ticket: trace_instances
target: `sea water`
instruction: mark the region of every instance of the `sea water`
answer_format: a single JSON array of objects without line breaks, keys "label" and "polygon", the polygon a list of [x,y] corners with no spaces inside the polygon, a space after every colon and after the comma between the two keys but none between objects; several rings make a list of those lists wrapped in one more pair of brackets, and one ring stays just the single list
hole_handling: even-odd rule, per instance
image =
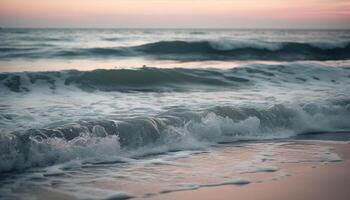
[{"label": "sea water", "polygon": [[[46,181],[47,177],[70,176],[58,190],[81,195],[87,189],[82,187],[69,191],[70,187],[93,178],[98,180],[111,178],[109,168],[115,174],[126,174],[115,182],[122,183],[125,177],[134,180],[138,171],[147,171],[148,155],[161,154],[160,165],[179,165],[167,160],[177,156],[193,157],[197,151],[213,153],[211,147],[224,143],[290,138],[307,133],[350,131],[350,30],[251,30],[127,29],[1,29],[0,35],[0,172],[6,177],[1,179],[7,198],[18,197],[13,191],[24,178],[29,183],[54,184],[55,178]],[[145,180],[165,180],[168,175],[146,174]],[[95,192],[81,198],[101,198],[106,196],[106,191]],[[201,183],[191,184],[189,179],[184,188],[195,188],[216,183]],[[241,183],[240,178],[220,182]],[[273,167],[262,166],[258,169],[278,169]],[[18,172],[24,176],[11,179]],[[120,167],[129,169],[120,173]],[[7,189],[8,181],[13,185]],[[163,191],[180,189],[175,187]],[[124,193],[118,193],[122,199]]]}]

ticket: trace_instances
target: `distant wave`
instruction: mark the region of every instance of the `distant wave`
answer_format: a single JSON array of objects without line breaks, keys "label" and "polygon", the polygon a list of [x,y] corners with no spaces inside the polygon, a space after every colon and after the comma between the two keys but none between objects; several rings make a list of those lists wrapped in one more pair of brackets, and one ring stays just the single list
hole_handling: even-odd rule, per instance
[{"label": "distant wave", "polygon": [[28,41],[33,42],[62,42],[73,41],[73,38],[67,37],[51,37],[43,36],[39,33],[35,36],[21,36],[16,38],[16,40]]},{"label": "distant wave", "polygon": [[25,52],[18,53],[12,49],[9,52],[4,49],[0,52],[0,58],[4,59],[17,58],[40,58],[63,57],[69,58],[82,57],[96,58],[101,57],[128,57],[139,56],[150,57],[156,59],[183,60],[277,60],[281,61],[286,60],[335,60],[350,59],[350,42],[336,43],[308,43],[286,42],[273,42],[251,41],[231,41],[220,40],[218,41],[161,41],[153,43],[149,43],[139,46],[108,48],[83,48],[43,49],[40,51],[32,51],[29,49]]},{"label": "distant wave", "polygon": [[174,58],[189,60],[193,59],[208,60],[212,59],[215,60],[227,59],[240,60],[248,60],[252,59],[261,60],[331,60],[346,59],[350,58],[350,43],[332,44],[317,44],[287,42],[283,43],[261,42],[247,42],[213,41],[199,41],[195,42],[179,41],[160,41],[162,42],[151,43],[136,47],[134,49],[143,53],[153,55],[175,55]]},{"label": "distant wave", "polygon": [[350,72],[349,68],[339,67],[329,67],[318,64],[296,64],[291,63],[283,65],[274,65],[252,64],[226,70],[214,69],[193,69],[180,68],[166,69],[146,67],[134,69],[115,69],[107,70],[103,69],[90,71],[78,71],[74,70],[51,72],[32,72],[10,73],[0,73],[0,88],[2,88],[2,92],[28,92],[35,89],[38,83],[42,89],[44,83],[48,89],[53,90],[73,86],[88,91],[100,90],[105,91],[119,91],[123,92],[134,91],[153,92],[174,91],[197,90],[206,90],[219,89],[224,90],[237,89],[256,85],[267,84],[273,84],[283,86],[286,84],[325,84],[329,85],[336,84],[348,84],[350,81]]},{"label": "distant wave", "polygon": [[7,53],[15,52],[19,52],[28,51],[37,50],[37,48],[25,48],[17,47],[19,48],[13,47],[1,47],[0,50],[0,52]]}]

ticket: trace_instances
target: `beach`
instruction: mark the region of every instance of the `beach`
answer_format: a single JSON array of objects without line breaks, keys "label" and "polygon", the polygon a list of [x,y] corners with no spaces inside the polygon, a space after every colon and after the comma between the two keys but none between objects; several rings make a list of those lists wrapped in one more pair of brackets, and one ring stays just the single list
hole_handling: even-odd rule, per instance
[{"label": "beach", "polygon": [[217,199],[348,199],[349,172],[350,108],[350,30],[328,30],[166,29],[31,29],[0,29],[0,127],[0,199],[12,200],[26,199]]},{"label": "beach", "polygon": [[203,188],[196,190],[184,191],[161,195],[150,199],[204,199],[202,200],[211,199],[225,200],[232,199],[258,199],[262,200],[273,199],[296,199],[301,200],[318,199],[322,200],[331,199],[345,200],[349,198],[350,194],[348,187],[350,180],[350,174],[347,169],[349,168],[350,164],[349,160],[350,150],[350,146],[348,142],[347,144],[331,144],[335,149],[336,152],[342,157],[343,161],[339,162],[316,166],[308,164],[301,166],[284,166],[287,168],[291,168],[293,175],[285,178],[262,183],[253,183],[242,186],[232,186],[232,185],[213,187]]},{"label": "beach", "polygon": [[[21,180],[32,180],[31,184],[24,184],[15,190],[19,195],[41,199],[77,199],[86,198],[86,195],[96,195],[105,196],[103,199],[186,199],[220,199],[225,200],[234,198],[243,199],[328,199],[332,198],[339,199],[347,199],[349,195],[348,186],[350,179],[350,174],[346,171],[350,164],[349,156],[350,150],[350,141],[328,140],[318,140],[310,139],[287,140],[258,143],[251,142],[236,144],[225,144],[219,147],[214,147],[209,152],[188,152],[188,154],[176,153],[172,156],[156,155],[144,158],[138,163],[134,163],[132,168],[127,164],[110,163],[97,166],[92,170],[84,171],[93,173],[100,172],[100,178],[90,178],[85,182],[80,182],[79,188],[74,183],[70,189],[60,186],[60,182],[71,181],[77,169],[64,167],[64,171],[53,171],[44,175],[49,185],[41,183],[40,179],[35,180],[31,175]],[[103,172],[104,168],[110,168],[108,179]],[[124,179],[135,172],[133,180]],[[86,191],[76,196],[75,192],[77,188],[81,191]],[[337,134],[350,135],[346,133],[332,134],[337,139]]]}]

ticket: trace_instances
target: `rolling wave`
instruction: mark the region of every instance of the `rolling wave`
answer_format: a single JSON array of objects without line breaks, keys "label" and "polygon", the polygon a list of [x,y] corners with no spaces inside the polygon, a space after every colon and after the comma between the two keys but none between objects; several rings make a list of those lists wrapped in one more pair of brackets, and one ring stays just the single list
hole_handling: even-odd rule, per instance
[{"label": "rolling wave", "polygon": [[69,71],[49,72],[34,72],[12,73],[6,73],[0,74],[0,81],[5,89],[14,92],[28,92],[35,88],[35,84],[44,84],[54,91],[58,87],[65,87],[76,86],[83,90],[91,91],[95,90],[110,91],[142,91],[146,92],[149,91],[153,92],[172,91],[188,89],[196,87],[206,87],[221,86],[225,87],[238,85],[240,83],[249,83],[248,79],[225,75],[219,70],[186,69],[182,68],[172,69],[164,69],[144,67],[137,69],[123,69],[83,71],[77,71],[73,70]]},{"label": "rolling wave", "polygon": [[0,52],[0,58],[6,59],[15,58],[41,58],[64,57],[68,58],[85,57],[95,58],[104,57],[128,57],[139,56],[150,57],[156,59],[185,60],[276,60],[280,61],[299,60],[339,60],[350,59],[350,42],[336,43],[309,43],[287,42],[238,41],[227,41],[223,40],[221,41],[161,41],[153,43],[149,43],[138,46],[123,47],[79,48],[43,49],[40,51],[33,51],[29,48],[24,52],[19,48],[17,53],[15,49],[2,49]]},{"label": "rolling wave", "polygon": [[34,89],[37,84],[44,86],[52,90],[73,86],[90,92],[95,90],[108,91],[119,91],[123,92],[134,91],[152,92],[175,91],[201,90],[220,89],[224,90],[244,88],[252,86],[270,84],[282,86],[286,84],[295,84],[299,85],[305,83],[318,85],[323,84],[329,85],[336,84],[348,84],[350,80],[350,72],[347,67],[330,67],[319,64],[306,64],[291,63],[282,65],[251,64],[226,70],[218,69],[170,68],[172,69],[164,68],[165,69],[147,67],[132,69],[102,69],[90,71],[80,71],[74,70],[51,72],[30,72],[8,73],[0,73],[0,86],[4,92],[8,91],[13,92],[28,92]]}]

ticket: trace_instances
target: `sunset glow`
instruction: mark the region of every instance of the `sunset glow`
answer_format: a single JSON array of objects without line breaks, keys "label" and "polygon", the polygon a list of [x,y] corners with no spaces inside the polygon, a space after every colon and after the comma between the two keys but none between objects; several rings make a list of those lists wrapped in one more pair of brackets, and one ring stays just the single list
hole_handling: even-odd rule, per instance
[{"label": "sunset glow", "polygon": [[350,28],[350,1],[346,0],[260,0],[256,1],[250,0],[158,0],[48,0],[0,0],[0,26],[13,27],[141,27],[162,28],[177,27],[218,28],[222,27],[235,28],[344,28]]}]

